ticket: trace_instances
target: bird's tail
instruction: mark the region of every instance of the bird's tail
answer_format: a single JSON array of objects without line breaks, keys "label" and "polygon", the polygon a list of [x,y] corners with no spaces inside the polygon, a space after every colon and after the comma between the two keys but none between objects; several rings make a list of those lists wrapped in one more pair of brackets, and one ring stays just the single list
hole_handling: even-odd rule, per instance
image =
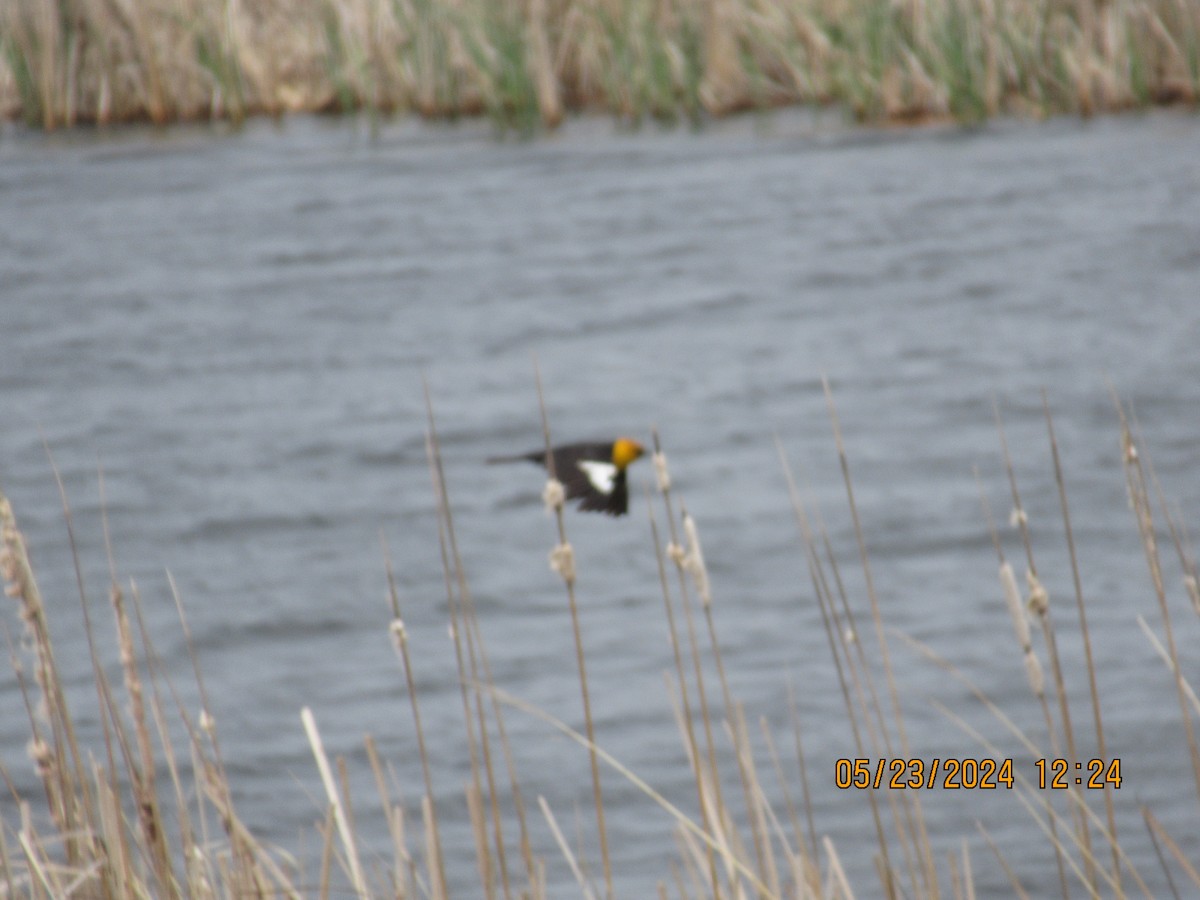
[{"label": "bird's tail", "polygon": [[537,462],[542,454],[536,453],[525,453],[521,454],[495,456],[489,457],[485,460],[487,464],[497,464],[530,461]]}]

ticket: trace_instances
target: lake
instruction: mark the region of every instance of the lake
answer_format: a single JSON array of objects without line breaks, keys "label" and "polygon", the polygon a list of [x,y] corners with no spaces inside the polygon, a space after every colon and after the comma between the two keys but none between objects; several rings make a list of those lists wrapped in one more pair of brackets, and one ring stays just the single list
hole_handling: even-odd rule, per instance
[{"label": "lake", "polygon": [[[358,827],[375,853],[391,858],[362,737],[370,733],[396,774],[415,833],[423,787],[402,669],[390,643],[384,538],[402,600],[455,896],[480,895],[463,786],[469,774],[425,436],[424,378],[430,387],[456,529],[496,684],[577,728],[582,726],[572,630],[562,583],[546,562],[558,535],[540,500],[545,476],[532,465],[486,466],[484,459],[541,445],[535,359],[555,440],[662,435],[677,495],[697,521],[714,593],[713,614],[733,692],[744,703],[767,793],[780,796],[758,725],[765,718],[794,774],[789,697],[796,696],[817,829],[833,839],[860,897],[878,895],[867,797],[834,786],[834,760],[856,755],[775,443],[784,447],[806,499],[819,508],[859,622],[871,615],[821,378],[834,396],[884,623],[951,660],[1045,749],[1049,745],[1005,608],[980,491],[986,493],[1022,585],[1025,567],[992,407],[1000,409],[1053,613],[1078,730],[1091,733],[1090,701],[1041,392],[1055,418],[1110,751],[1124,762],[1116,812],[1123,846],[1154,893],[1169,889],[1138,809],[1148,804],[1189,854],[1200,852],[1195,792],[1172,679],[1136,623],[1162,624],[1126,491],[1114,391],[1136,418],[1140,449],[1183,525],[1200,531],[1200,118],[1167,112],[1094,121],[1002,122],[976,129],[855,130],[830,114],[785,113],[717,122],[703,131],[618,131],[608,121],[582,120],[537,141],[498,141],[486,125],[366,124],[314,118],[245,127],[0,135],[0,482],[28,539],[84,743],[100,754],[94,687],[64,518],[47,450],[62,473],[101,657],[115,680],[102,509],[122,584],[136,583],[154,643],[188,703],[196,695],[169,579],[185,607],[241,814],[253,832],[317,864],[325,809],[298,711],[311,706],[330,754],[347,757]],[[662,674],[674,670],[647,510],[652,465],[632,466],[628,518],[567,512],[598,743],[687,812],[697,815],[695,792]],[[941,862],[968,842],[979,897],[1009,896],[1009,881],[975,826],[982,821],[1033,896],[1058,892],[1048,840],[1010,792],[934,790],[923,800]],[[948,706],[1033,776],[1032,759],[967,689],[893,635],[889,647],[915,756],[992,756],[937,708]],[[527,800],[543,794],[598,873],[588,754],[541,720],[511,709],[506,720]],[[612,770],[604,771],[605,805],[618,897],[651,897],[676,852],[670,817]],[[24,796],[38,798],[20,689],[8,665],[0,675],[0,759]],[[1167,593],[1182,653],[1193,669],[1200,630],[1164,532]],[[579,893],[535,805],[530,817],[553,896]]]}]

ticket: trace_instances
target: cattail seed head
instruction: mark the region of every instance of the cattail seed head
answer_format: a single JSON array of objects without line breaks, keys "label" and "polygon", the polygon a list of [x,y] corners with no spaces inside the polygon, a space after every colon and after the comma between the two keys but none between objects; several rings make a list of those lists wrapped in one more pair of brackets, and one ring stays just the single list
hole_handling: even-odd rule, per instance
[{"label": "cattail seed head", "polygon": [[563,484],[555,478],[549,478],[546,483],[542,496],[543,502],[546,508],[547,512],[552,514],[562,509],[565,501],[565,490]]},{"label": "cattail seed head", "polygon": [[1044,677],[1042,668],[1036,655],[1031,651],[1025,654],[1024,659],[1024,663],[1028,680],[1032,691],[1037,697],[1041,697],[1044,693]]},{"label": "cattail seed head", "polygon": [[1021,598],[1020,591],[1011,564],[1006,561],[1000,566],[1000,577],[1006,603],[1020,647],[1025,650],[1031,645],[1029,624]]},{"label": "cattail seed head", "polygon": [[706,609],[710,607],[712,602],[710,584],[696,525],[690,514],[684,513],[683,521],[684,529],[688,542],[689,549],[686,560],[686,565],[692,577],[702,604]]},{"label": "cattail seed head", "polygon": [[1029,588],[1028,607],[1032,612],[1040,617],[1045,616],[1048,612],[1049,600],[1047,591],[1042,585],[1037,577],[1031,570],[1027,570],[1027,580]]},{"label": "cattail seed head", "polygon": [[658,490],[662,493],[667,493],[671,488],[671,480],[667,464],[665,453],[660,450],[654,452],[652,459],[655,473]]},{"label": "cattail seed head", "polygon": [[407,644],[407,635],[406,628],[402,620],[398,617],[391,620],[389,627],[389,635],[396,650],[399,651]]},{"label": "cattail seed head", "polygon": [[26,747],[27,755],[33,763],[40,777],[44,777],[53,769],[53,754],[49,744],[41,738],[30,739]]},{"label": "cattail seed head", "polygon": [[569,584],[574,583],[576,574],[573,548],[569,542],[559,543],[550,553],[550,568],[557,573]]}]

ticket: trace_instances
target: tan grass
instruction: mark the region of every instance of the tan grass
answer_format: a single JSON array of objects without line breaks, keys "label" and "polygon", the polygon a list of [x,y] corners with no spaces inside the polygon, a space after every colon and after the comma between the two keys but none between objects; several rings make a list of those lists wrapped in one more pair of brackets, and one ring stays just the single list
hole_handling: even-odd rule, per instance
[{"label": "tan grass", "polygon": [[[354,895],[446,898],[468,864],[474,865],[481,897],[544,899],[548,864],[570,870],[582,896],[616,896],[618,879],[608,845],[600,771],[631,782],[663,819],[662,849],[679,848],[663,871],[658,896],[800,898],[974,896],[979,847],[963,839],[949,855],[937,859],[917,791],[865,791],[879,883],[852,888],[837,849],[817,826],[796,701],[790,711],[796,759],[786,760],[764,714],[752,715],[730,687],[717,630],[722,590],[708,578],[698,525],[677,499],[658,434],[654,434],[654,472],[669,538],[662,542],[655,504],[647,503],[673,665],[666,686],[694,790],[687,798],[667,798],[607,752],[591,718],[592,693],[613,688],[588,681],[573,559],[559,492],[549,491],[555,515],[556,565],[566,588],[583,708],[583,729],[574,729],[505,691],[493,677],[459,550],[430,402],[427,444],[471,770],[464,792],[473,828],[474,860],[446,854],[434,790],[435,736],[424,733],[414,671],[421,661],[411,650],[387,545],[382,553],[391,606],[387,625],[403,670],[422,771],[419,794],[410,807],[393,799],[394,776],[369,737],[367,755],[391,840],[391,859],[369,871],[350,793],[348,762],[327,756],[315,718],[306,707],[299,713],[323,787],[318,860],[297,863],[266,847],[241,822],[220,747],[217,726],[181,604],[179,621],[191,656],[202,708],[196,722],[179,699],[143,626],[136,584],[121,585],[110,551],[109,595],[122,684],[110,684],[97,648],[83,580],[79,577],[83,627],[92,647],[99,730],[89,747],[81,746],[58,674],[46,612],[11,505],[0,494],[0,567],[24,634],[11,655],[25,702],[40,795],[24,798],[4,773],[11,799],[0,806],[0,895],[15,897],[330,896],[338,867]],[[1003,428],[999,432],[1030,592],[1022,598],[1014,565],[1005,556],[985,496],[983,513],[995,540],[1000,578],[995,618],[1012,617],[1017,646],[1014,676],[1025,670],[1045,725],[1044,736],[1026,732],[961,671],[910,637],[901,642],[960,683],[1006,735],[1002,747],[969,724],[963,710],[934,704],[986,756],[1076,757],[1081,740],[1067,696],[1086,685],[1098,755],[1108,759],[1101,714],[1103,695],[1091,656],[1086,603],[1071,526],[1068,483],[1047,402],[1046,426],[1075,595],[1077,627],[1053,622],[1056,603],[1043,586]],[[780,445],[779,449],[812,590],[819,607],[856,757],[909,756],[903,688],[893,669],[893,633],[876,598],[864,523],[858,519],[846,442],[826,384],[834,437],[864,590],[850,591],[820,512],[804,496]],[[1196,569],[1185,531],[1134,440],[1134,427],[1118,403],[1127,484],[1162,621],[1161,636],[1140,622],[1173,680],[1185,732],[1181,754],[1200,772],[1192,718],[1199,706],[1173,626],[1174,606],[1192,610]],[[1146,875],[1131,860],[1116,829],[1113,792],[1040,791],[1026,772],[1016,771],[1012,799],[1054,848],[1061,895],[1150,894]],[[522,747],[511,745],[504,721],[512,712],[537,718],[577,743],[590,759],[598,861],[584,840],[568,841],[545,797],[536,798],[546,831],[562,860],[536,857],[519,781]],[[1142,808],[1146,830],[1169,877],[1200,886],[1195,863],[1153,810]],[[979,823],[978,830],[1019,897],[1028,895],[1006,849]],[[1182,598],[1171,597],[1159,521],[1164,522],[1186,588]],[[1056,647],[1067,638],[1084,642],[1084,671],[1068,671]],[[193,766],[188,777],[176,762],[172,731],[182,727]],[[296,881],[307,862],[320,871],[314,886]],[[1048,697],[1038,655],[1048,658],[1053,697]],[[704,615],[708,642],[701,642],[695,604]],[[857,624],[863,609],[872,620],[869,634]],[[64,515],[73,540],[71,511],[64,498]]]},{"label": "tan grass", "polygon": [[1193,0],[774,0],[256,0],[8,0],[0,6],[0,113],[48,129],[84,122],[229,118],[294,111],[369,110],[373,113],[411,112],[436,118],[489,113],[504,127],[555,127],[571,112],[605,111],[627,120],[713,115],[786,104],[837,102],[861,119],[981,118],[999,114],[1038,115],[1073,112],[1085,115],[1156,103],[1195,103],[1200,96],[1200,5]]}]

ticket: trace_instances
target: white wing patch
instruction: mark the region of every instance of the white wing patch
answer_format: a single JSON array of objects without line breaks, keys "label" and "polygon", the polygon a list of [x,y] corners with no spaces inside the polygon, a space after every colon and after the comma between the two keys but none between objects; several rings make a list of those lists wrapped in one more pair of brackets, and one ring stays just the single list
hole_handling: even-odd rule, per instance
[{"label": "white wing patch", "polygon": [[605,495],[610,495],[613,491],[618,470],[616,466],[610,463],[597,461],[582,460],[577,462],[578,467],[582,470],[590,483],[597,491]]}]

